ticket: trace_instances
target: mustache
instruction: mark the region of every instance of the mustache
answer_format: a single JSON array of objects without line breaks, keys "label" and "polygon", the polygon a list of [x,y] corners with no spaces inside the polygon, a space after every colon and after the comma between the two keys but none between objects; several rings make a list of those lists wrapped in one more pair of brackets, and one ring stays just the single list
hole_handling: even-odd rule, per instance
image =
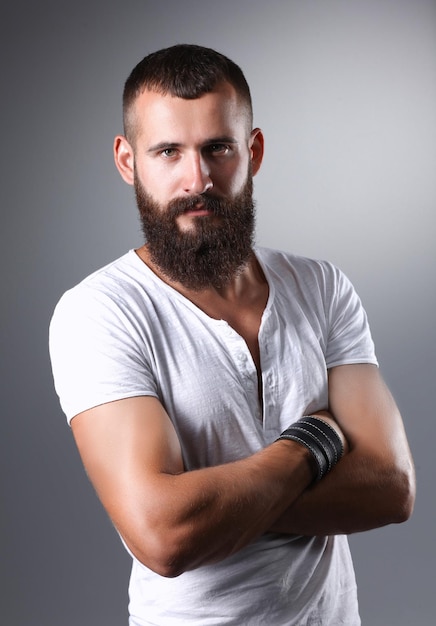
[{"label": "mustache", "polygon": [[224,198],[221,198],[212,194],[201,194],[194,196],[190,196],[186,198],[176,198],[169,202],[167,206],[167,215],[174,218],[180,216],[185,212],[195,209],[198,205],[202,205],[207,210],[218,216],[227,217],[232,211],[232,202]]}]

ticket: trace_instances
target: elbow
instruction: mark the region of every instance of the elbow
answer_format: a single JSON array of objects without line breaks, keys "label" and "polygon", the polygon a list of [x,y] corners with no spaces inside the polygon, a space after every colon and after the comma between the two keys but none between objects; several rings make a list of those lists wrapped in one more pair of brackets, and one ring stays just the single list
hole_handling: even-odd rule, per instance
[{"label": "elbow", "polygon": [[157,554],[155,554],[153,561],[149,567],[156,573],[165,578],[175,578],[179,576],[189,569],[188,560],[181,550],[177,547],[172,550],[166,546]]},{"label": "elbow", "polygon": [[412,515],[414,508],[416,496],[416,480],[415,473],[412,467],[409,472],[407,472],[403,479],[403,494],[401,512],[399,523],[407,521]]},{"label": "elbow", "polygon": [[410,519],[414,509],[416,493],[416,479],[413,465],[410,461],[406,466],[397,470],[395,474],[394,487],[393,491],[395,495],[393,504],[394,506],[392,523],[403,523]]},{"label": "elbow", "polygon": [[150,565],[150,563],[146,566],[160,576],[166,578],[175,578],[187,571],[174,560],[167,560],[164,558],[153,561]]},{"label": "elbow", "polygon": [[167,578],[175,578],[193,567],[191,553],[183,546],[187,543],[177,537],[170,531],[156,531],[152,532],[148,531],[146,535],[147,540],[128,545],[130,550],[135,558],[142,564],[160,576]]}]

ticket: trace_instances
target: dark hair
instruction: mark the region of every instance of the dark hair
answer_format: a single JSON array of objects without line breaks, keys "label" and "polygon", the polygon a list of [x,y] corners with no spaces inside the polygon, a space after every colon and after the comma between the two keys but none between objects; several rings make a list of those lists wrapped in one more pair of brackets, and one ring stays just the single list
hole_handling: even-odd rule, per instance
[{"label": "dark hair", "polygon": [[233,86],[248,110],[251,124],[252,112],[252,105],[249,87],[240,67],[228,58],[212,49],[196,45],[179,44],[152,53],[139,62],[132,71],[125,84],[123,95],[123,114],[125,135],[129,138],[134,132],[130,113],[135,100],[145,89],[186,99],[195,99],[206,93],[213,91],[216,86],[223,82],[228,82]]}]

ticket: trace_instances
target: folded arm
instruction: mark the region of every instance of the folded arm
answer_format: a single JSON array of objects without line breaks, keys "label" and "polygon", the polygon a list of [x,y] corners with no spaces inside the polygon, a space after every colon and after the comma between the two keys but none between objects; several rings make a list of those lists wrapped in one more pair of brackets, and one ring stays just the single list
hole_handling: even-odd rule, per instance
[{"label": "folded arm", "polygon": [[223,465],[185,472],[179,442],[171,421],[161,405],[155,398],[138,397],[105,404],[80,414],[72,420],[72,430],[88,475],[110,517],[131,551],[143,563],[163,576],[173,576],[207,563],[218,561],[235,552],[265,532],[313,480],[314,472],[309,452],[300,444],[290,441],[279,441],[248,458]]},{"label": "folded arm", "polygon": [[334,367],[329,372],[329,411],[341,428],[349,444],[349,451],[326,478],[303,493],[271,527],[271,531],[309,535],[347,534],[405,521],[412,512],[415,494],[415,478],[413,464],[399,411],[377,368],[372,365],[363,364]]}]

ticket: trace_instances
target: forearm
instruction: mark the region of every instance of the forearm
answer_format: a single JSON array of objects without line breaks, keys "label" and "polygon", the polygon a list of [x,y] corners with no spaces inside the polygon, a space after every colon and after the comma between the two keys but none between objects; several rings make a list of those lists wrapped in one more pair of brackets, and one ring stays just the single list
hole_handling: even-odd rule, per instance
[{"label": "forearm", "polygon": [[180,442],[171,421],[158,400],[146,396],[100,405],[75,417],[72,423],[73,433],[87,473],[112,521],[131,551],[140,562],[163,576],[176,576],[184,571],[226,558],[264,533],[313,481],[316,474],[310,451],[294,441],[278,441],[247,458],[226,464],[184,472]]},{"label": "forearm", "polygon": [[[321,481],[342,455],[347,446],[344,436],[330,415],[323,410],[317,417],[305,417],[285,431],[278,441],[255,455],[235,463],[162,477],[158,489],[165,496],[159,500],[160,506],[154,509],[156,537],[164,542],[162,554],[171,562],[171,571],[191,569],[224,558],[237,551],[266,531],[293,505],[314,480]],[[148,514],[148,535],[150,535],[150,518]]]},{"label": "forearm", "polygon": [[[186,472],[176,475],[162,474],[142,493],[132,494],[129,500],[134,503],[135,523],[123,516],[119,517],[117,526],[130,549],[140,561],[164,576],[175,576],[187,570],[221,560],[239,550],[268,530],[271,525],[301,494],[314,479],[313,467],[307,450],[295,442],[278,442],[247,459],[225,465]],[[124,514],[130,515],[128,509],[123,507]]]},{"label": "forearm", "polygon": [[379,458],[357,449],[348,453],[325,479],[305,491],[280,517],[271,527],[270,531],[314,536],[320,535],[349,534],[405,521],[410,515],[413,504],[414,484],[414,474],[412,465],[408,459],[400,462],[387,458]]},{"label": "forearm", "polygon": [[412,512],[415,493],[415,479],[413,463],[400,413],[376,366],[362,364],[336,367],[329,371],[329,410],[344,434],[349,445],[349,451],[326,478],[303,493],[271,527],[273,531],[306,535],[326,535],[358,532],[406,520]]}]

